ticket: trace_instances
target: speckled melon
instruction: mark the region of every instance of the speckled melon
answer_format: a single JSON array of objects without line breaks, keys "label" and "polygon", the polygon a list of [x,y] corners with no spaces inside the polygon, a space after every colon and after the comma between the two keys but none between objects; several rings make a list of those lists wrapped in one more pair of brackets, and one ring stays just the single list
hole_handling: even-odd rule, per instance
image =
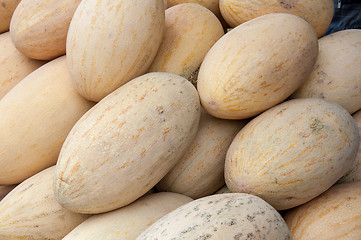
[{"label": "speckled melon", "polygon": [[99,240],[97,239],[108,240],[118,239],[127,240],[134,240],[147,228],[161,217],[175,209],[193,200],[193,199],[184,195],[170,192],[160,192],[145,196],[126,206],[110,212],[95,215],[86,220],[68,234],[63,240]]},{"label": "speckled melon", "polygon": [[316,198],[296,208],[290,210],[284,215],[285,220],[288,225],[294,240],[353,240],[360,239],[361,233],[361,181],[356,182],[336,184],[324,193]]},{"label": "speckled melon", "polygon": [[231,192],[244,192],[256,195],[265,200],[277,209],[282,210],[298,206],[316,197],[328,189],[350,170],[354,164],[357,151],[359,147],[360,139],[357,126],[351,115],[338,104],[315,98],[289,100],[272,108],[253,119],[240,131],[233,141],[227,153],[225,165],[225,181]]},{"label": "speckled melon", "polygon": [[38,172],[55,164],[61,148],[64,141],[73,126],[82,115],[92,107],[94,103],[87,100],[80,96],[74,88],[68,70],[66,60],[66,56],[62,56],[47,63],[34,71],[28,75],[5,95],[0,101],[0,184],[17,184]]},{"label": "speckled melon", "polygon": [[219,0],[219,7],[223,17],[230,26],[234,27],[252,19],[266,14],[275,13],[287,13],[299,16],[311,24],[317,34],[320,38],[326,31],[332,20],[334,13],[334,1],[330,0]]},{"label": "speckled melon", "polygon": [[292,94],[291,98],[304,98],[317,97],[326,99],[338,103],[350,112],[351,114],[361,109],[361,29],[349,29],[347,30],[339,31],[321,38],[319,41],[319,51],[318,58],[311,73],[305,82]]},{"label": "speckled melon", "polygon": [[223,36],[224,32],[222,25],[215,15],[208,9],[198,4],[190,3],[184,3],[168,8],[165,12],[165,27],[163,39],[156,56],[148,71],[153,72],[169,72],[177,74],[195,83],[199,67],[208,51],[219,38]]},{"label": "speckled melon", "polygon": [[21,239],[42,240],[46,239],[51,240],[56,240],[61,239],[72,230],[90,216],[72,212],[60,206],[54,198],[53,189],[52,190],[53,177],[55,170],[55,165],[42,171],[27,179],[13,189],[0,203],[0,240],[7,240]]},{"label": "speckled melon", "polygon": [[32,59],[25,56],[17,50],[12,41],[9,32],[4,33],[0,34],[0,74],[0,99],[25,77],[32,72],[44,64],[46,62]]},{"label": "speckled melon", "polygon": [[214,44],[204,59],[200,68],[197,81],[197,88],[201,99],[202,105],[208,113],[216,117],[230,119],[243,119],[252,117],[264,111],[281,102],[291,95],[306,79],[316,61],[318,52],[318,40],[311,26],[301,18],[294,15],[282,13],[275,13],[262,16],[242,24],[228,32]]},{"label": "speckled melon", "polygon": [[134,201],[156,185],[187,151],[197,132],[200,115],[200,103],[196,89],[189,81],[175,74],[158,72],[146,74],[132,80],[122,86],[99,102],[78,121],[69,134],[63,146],[58,159],[54,184],[55,196],[59,203],[65,207],[77,212],[88,213],[100,213],[122,207]]},{"label": "speckled melon", "polygon": [[238,132],[246,123],[246,121],[240,121],[220,119],[211,116],[203,110],[201,116],[197,134],[191,146],[182,158],[167,174],[157,185],[158,190],[163,191],[177,192],[188,196],[194,199],[207,196],[213,193],[218,189],[225,184],[224,179],[224,167],[225,157],[230,144]]},{"label": "speckled melon", "polygon": [[226,194],[217,194],[194,200],[174,210],[163,217],[148,228],[136,239],[139,240],[167,240],[171,239],[175,240],[186,239],[207,239],[211,240],[215,239],[235,239],[239,240],[254,239],[267,239],[288,240],[292,239],[288,227],[279,213],[270,205],[259,197],[243,193],[230,193]]},{"label": "speckled melon", "polygon": [[15,10],[20,1],[21,0],[2,0],[0,4],[0,34],[9,30],[10,23],[13,13]]},{"label": "speckled melon", "polygon": [[165,12],[162,0],[120,0],[116,1],[94,0],[83,0],[79,5],[71,21],[66,44],[66,50],[68,58],[68,63],[73,82],[78,92],[87,99],[94,101],[99,101],[107,95],[125,83],[132,79],[145,73],[150,66],[157,52],[163,37],[164,21],[164,16]]},{"label": "speckled melon", "polygon": [[22,0],[14,11],[10,25],[11,38],[18,50],[25,55],[31,58],[42,60],[50,60],[63,55],[66,53],[66,40],[70,22],[76,9],[81,1],[82,0]]},{"label": "speckled melon", "polygon": [[[358,149],[356,157],[355,162],[350,171],[345,174],[338,182],[340,183],[347,182],[361,181],[361,143]],[[355,113],[352,116],[357,124],[360,136],[361,136],[361,110],[360,110]]]}]

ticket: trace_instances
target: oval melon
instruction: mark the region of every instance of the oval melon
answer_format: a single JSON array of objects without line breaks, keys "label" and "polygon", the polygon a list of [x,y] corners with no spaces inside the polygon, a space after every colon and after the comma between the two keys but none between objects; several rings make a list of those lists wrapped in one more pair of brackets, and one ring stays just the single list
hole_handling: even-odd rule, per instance
[{"label": "oval melon", "polygon": [[89,213],[100,213],[116,209],[126,205],[136,200],[157,184],[185,153],[195,136],[198,129],[200,114],[200,103],[196,89],[189,81],[177,75],[169,73],[148,73],[130,81],[110,94],[98,103],[77,122],[69,134],[62,148],[58,159],[54,185],[55,194],[56,198],[61,205],[76,212]]},{"label": "oval melon", "polygon": [[360,139],[357,126],[351,115],[338,104],[315,98],[288,100],[272,108],[251,120],[237,135],[228,149],[225,165],[225,181],[231,192],[244,192],[256,195],[264,199],[278,210],[288,209],[302,204],[314,198],[324,192],[334,184],[345,174],[349,171],[354,164],[357,151],[359,147]]}]

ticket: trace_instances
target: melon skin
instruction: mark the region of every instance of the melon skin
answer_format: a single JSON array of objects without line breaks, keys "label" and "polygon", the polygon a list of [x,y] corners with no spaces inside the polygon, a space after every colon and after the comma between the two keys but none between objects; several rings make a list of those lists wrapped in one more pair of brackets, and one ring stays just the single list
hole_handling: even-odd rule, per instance
[{"label": "melon skin", "polygon": [[132,80],[107,96],[81,117],[72,129],[64,143],[58,158],[54,184],[55,197],[61,205],[76,212],[85,213],[100,213],[116,209],[126,205],[136,200],[157,184],[185,153],[195,136],[198,129],[200,114],[200,103],[196,89],[189,81],[177,75],[169,73],[149,73]]},{"label": "melon skin", "polygon": [[[354,165],[352,167],[349,172],[346,173],[343,177],[339,179],[338,183],[342,183],[351,182],[361,181],[361,143],[358,149]],[[360,136],[361,136],[361,110],[360,110],[355,113],[352,116],[356,123],[357,124]]]},{"label": "melon skin", "polygon": [[302,85],[311,71],[318,55],[318,45],[317,38],[311,26],[301,18],[294,15],[282,13],[275,13],[259,17],[240,25],[228,32],[216,42],[207,54],[200,68],[197,81],[197,87],[203,106],[209,114],[219,118],[230,119],[244,119],[253,117],[283,101]]},{"label": "melon skin", "polygon": [[68,58],[68,64],[73,83],[78,92],[85,98],[97,102],[130,80],[143,74],[148,70],[159,48],[163,36],[165,12],[162,0],[135,0],[131,1],[125,0],[113,1],[99,0],[83,0],[79,5],[71,21],[68,32],[66,44],[66,50]]},{"label": "melon skin", "polygon": [[290,210],[285,213],[284,218],[289,227],[294,240],[327,240],[334,239],[340,240],[359,239],[361,235],[361,207],[361,181],[337,184],[336,184],[316,198],[300,206]]},{"label": "melon skin", "polygon": [[241,128],[246,124],[246,121],[239,121],[220,119],[211,116],[202,109],[198,130],[194,140],[184,156],[177,163],[156,186],[159,191],[165,191],[181,193],[195,199],[207,196],[213,193],[218,189],[225,184],[224,179],[224,164],[227,151],[232,141]]},{"label": "melon skin", "polygon": [[326,31],[330,24],[334,14],[334,4],[332,0],[301,0],[303,1],[295,0],[219,0],[219,6],[222,16],[231,27],[235,27],[247,21],[266,14],[275,13],[286,13],[298,16],[306,20],[314,29],[318,37],[322,37]]},{"label": "melon skin", "polygon": [[90,216],[72,212],[60,206],[54,197],[52,186],[53,182],[53,176],[55,172],[55,166],[51,166],[25,180],[17,186],[0,201],[0,239],[5,240],[21,239],[42,240],[47,239],[52,240],[61,239]]},{"label": "melon skin", "polygon": [[165,8],[169,8],[179,4],[188,3],[195,3],[205,7],[214,13],[218,18],[222,18],[222,16],[219,7],[219,0],[164,0]]},{"label": "melon skin", "polygon": [[37,69],[28,75],[12,88],[0,101],[0,185],[3,184],[7,185],[20,183],[31,176],[55,164],[63,143],[71,129],[83,114],[93,107],[94,103],[81,97],[74,88],[69,74],[65,55],[47,63]]},{"label": "melon skin", "polygon": [[225,167],[225,181],[231,192],[244,192],[256,195],[264,199],[278,210],[282,210],[292,208],[302,204],[318,196],[329,188],[351,169],[354,164],[360,140],[357,126],[351,115],[338,104],[321,99],[310,98],[290,100],[276,106],[261,114],[249,122],[236,136],[227,152]]},{"label": "melon skin", "polygon": [[21,0],[13,14],[10,25],[10,31],[12,40],[18,50],[27,57],[40,60],[51,60],[66,54],[66,40],[69,27],[73,15],[81,0],[64,0],[60,1],[56,0]]},{"label": "melon skin", "polygon": [[1,51],[0,60],[0,73],[1,71],[0,80],[0,100],[17,84],[24,78],[32,72],[47,62],[33,59],[27,57],[17,50],[11,39],[10,32],[6,32],[1,34],[0,35],[0,53]]},{"label": "melon skin", "polygon": [[224,35],[224,31],[220,22],[212,12],[206,8],[198,4],[192,3],[184,3],[176,5],[165,10],[165,24],[163,40],[151,65],[148,71],[151,72],[168,72],[177,74],[187,79],[195,84],[199,67],[208,51],[218,39]]},{"label": "melon skin", "polygon": [[291,96],[291,98],[323,98],[327,100],[336,102],[346,109],[352,114],[361,109],[361,60],[360,56],[361,52],[361,29],[347,29],[330,34],[319,39],[319,52],[317,60],[312,71],[305,81]]},{"label": "melon skin", "polygon": [[172,239],[176,240],[181,239],[237,239],[241,240],[252,239],[271,239],[288,240],[292,239],[288,228],[285,222],[279,213],[270,205],[259,197],[243,193],[227,193],[221,194],[213,195],[194,200],[174,210],[163,217],[146,229],[136,240],[150,239],[167,240]]},{"label": "melon skin", "polygon": [[128,205],[110,212],[95,215],[86,220],[63,238],[63,240],[86,240],[97,239],[110,240],[114,239],[133,240],[137,237],[147,228],[161,217],[175,209],[193,200],[194,199],[181,194],[169,192],[158,192],[143,197]]},{"label": "melon skin", "polygon": [[17,6],[20,2],[20,0],[3,0],[0,6],[0,33],[3,33],[9,30],[11,19],[14,12]]}]

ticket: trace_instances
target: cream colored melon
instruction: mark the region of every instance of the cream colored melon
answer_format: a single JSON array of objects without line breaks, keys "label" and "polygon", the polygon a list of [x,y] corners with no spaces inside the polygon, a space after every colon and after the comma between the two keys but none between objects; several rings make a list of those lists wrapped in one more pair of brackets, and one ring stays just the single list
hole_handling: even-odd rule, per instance
[{"label": "cream colored melon", "polygon": [[109,211],[126,205],[134,201],[156,185],[187,151],[197,132],[200,115],[200,103],[196,89],[189,81],[177,75],[169,73],[149,73],[132,80],[107,96],[90,110],[78,121],[69,134],[62,148],[57,164],[57,168],[54,185],[55,194],[59,203],[65,207],[77,212],[88,213],[99,213]]},{"label": "cream colored melon", "polygon": [[66,57],[64,56],[47,63],[30,74],[8,92],[0,101],[0,184],[15,184],[20,182],[40,171],[55,164],[62,145],[68,133],[79,118],[95,104],[86,100],[79,95],[74,88],[67,68]]},{"label": "cream colored melon", "polygon": [[[338,182],[341,183],[348,182],[361,181],[361,143],[358,149],[354,166],[352,167],[350,171],[343,176]],[[360,110],[355,113],[352,116],[357,124],[360,136],[361,136],[361,110]]]},{"label": "cream colored melon", "polygon": [[13,185],[4,185],[0,186],[0,201],[13,189],[17,186],[15,184]]},{"label": "cream colored melon", "polygon": [[22,0],[14,12],[10,26],[11,37],[17,49],[25,55],[31,58],[43,60],[51,60],[66,53],[66,38],[70,22],[77,7],[81,0]]},{"label": "cream colored melon", "polygon": [[165,28],[163,40],[155,58],[149,70],[151,72],[169,72],[177,74],[189,80],[195,84],[199,67],[208,51],[219,38],[223,36],[224,32],[222,25],[215,15],[208,9],[198,4],[190,3],[184,3],[168,8],[165,12]]},{"label": "cream colored melon", "polygon": [[20,1],[21,0],[2,0],[0,4],[0,34],[9,30],[10,23],[13,13],[15,10]]},{"label": "cream colored melon", "polygon": [[164,25],[164,18],[165,12],[162,0],[122,0],[116,1],[94,0],[85,0],[81,2],[74,15],[69,28],[66,48],[68,59],[68,63],[73,82],[78,92],[87,99],[95,101],[99,101],[107,95],[125,83],[132,79],[145,73],[150,66],[156,54],[162,40]]},{"label": "cream colored melon", "polygon": [[292,240],[290,232],[285,222],[279,213],[269,204],[260,198],[249,194],[241,193],[230,193],[226,194],[221,194],[213,195],[194,200],[177,208],[160,219],[148,228],[136,239],[138,240],[161,240],[202,239],[216,240],[225,239],[233,239],[242,240],[253,239]]},{"label": "cream colored melon", "polygon": [[234,27],[252,19],[266,14],[275,13],[289,13],[301,17],[311,24],[317,34],[320,38],[326,31],[332,20],[334,13],[334,1],[330,0],[219,0],[219,7],[223,17],[230,26]]},{"label": "cream colored melon", "polygon": [[203,6],[212,11],[217,17],[221,17],[221,13],[219,7],[219,0],[164,0],[165,7],[168,8],[172,7],[179,4],[186,3],[195,3]]},{"label": "cream colored melon", "polygon": [[200,68],[197,82],[197,86],[203,107],[212,115],[220,118],[233,119],[243,119],[253,117],[286,99],[304,82],[311,71],[317,58],[318,50],[317,38],[311,26],[301,18],[294,15],[282,13],[275,13],[259,17],[241,25],[228,32],[216,42],[207,54]]},{"label": "cream colored melon", "polygon": [[32,72],[44,64],[46,62],[32,59],[25,56],[17,50],[12,41],[9,32],[4,33],[0,34],[0,74],[0,99],[18,83],[25,77]]},{"label": "cream colored melon", "polygon": [[69,233],[63,240],[99,240],[97,239],[108,240],[118,239],[127,240],[134,240],[147,228],[164,215],[185,204],[193,200],[191,198],[180,194],[168,192],[160,192],[143,197],[132,203],[126,206],[110,212],[92,216]]},{"label": "cream colored melon", "polygon": [[360,239],[361,233],[361,181],[349,183],[336,184],[324,193],[316,198],[305,204],[286,212],[285,216],[285,220],[289,227],[294,240],[352,240]]},{"label": "cream colored melon", "polygon": [[77,214],[61,207],[55,200],[52,187],[54,171],[56,166],[52,166],[27,179],[11,191],[0,203],[0,240],[7,240],[21,239],[42,240],[46,239],[53,240],[60,240],[67,234],[91,215]]},{"label": "cream colored melon", "polygon": [[290,100],[276,106],[263,113],[252,120],[240,131],[233,141],[227,153],[225,165],[225,181],[231,192],[245,192],[259,196],[279,210],[288,209],[302,204],[314,198],[324,192],[334,184],[345,174],[349,171],[354,164],[360,141],[357,125],[351,115],[340,105],[316,98]]},{"label": "cream colored melon", "polygon": [[347,30],[339,31],[321,38],[319,41],[319,51],[318,58],[311,73],[307,79],[293,95],[292,93],[292,98],[304,98],[317,97],[336,102],[348,110],[351,114],[361,109],[361,29],[349,29]]},{"label": "cream colored melon", "polygon": [[177,192],[188,196],[194,199],[207,196],[213,193],[218,189],[225,184],[224,179],[224,164],[227,151],[232,141],[241,128],[247,123],[244,121],[239,121],[220,119],[211,116],[204,111],[202,112],[197,134],[191,146],[182,158],[167,174],[157,185],[158,190],[163,191]]}]

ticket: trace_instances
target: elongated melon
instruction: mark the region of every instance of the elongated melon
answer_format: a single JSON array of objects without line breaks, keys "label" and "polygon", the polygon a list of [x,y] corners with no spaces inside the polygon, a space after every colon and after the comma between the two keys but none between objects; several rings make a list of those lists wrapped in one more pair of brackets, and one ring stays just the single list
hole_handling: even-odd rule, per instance
[{"label": "elongated melon", "polygon": [[161,240],[202,239],[216,240],[223,239],[236,239],[240,240],[255,239],[267,239],[288,240],[292,239],[287,225],[279,213],[269,204],[260,198],[249,194],[241,193],[227,193],[221,194],[213,195],[194,200],[172,211],[160,219],[144,231],[136,240]]},{"label": "elongated melon", "polygon": [[69,134],[61,150],[58,161],[54,184],[55,196],[59,203],[65,207],[77,212],[88,213],[101,213],[125,206],[136,200],[156,185],[186,152],[197,132],[200,115],[200,103],[196,89],[189,81],[175,74],[158,72],[146,74],[134,79],[122,86],[99,102],[78,121]]},{"label": "elongated melon", "polygon": [[108,240],[118,239],[127,240],[134,240],[147,228],[161,217],[175,209],[193,200],[193,199],[184,195],[170,192],[160,192],[145,196],[126,206],[110,212],[95,215],[86,220],[68,234],[63,240],[99,240],[97,239]]},{"label": "elongated melon", "polygon": [[274,13],[259,17],[242,24],[228,32],[216,42],[207,54],[200,68],[197,81],[197,87],[202,104],[208,113],[216,117],[228,119],[246,119],[257,115],[283,101],[293,93],[306,79],[316,61],[318,52],[318,40],[311,26],[301,18],[294,15],[282,13]]},{"label": "elongated melon", "polygon": [[48,63],[39,68],[30,74],[7,93],[0,101],[0,184],[15,184],[20,182],[40,171],[55,164],[63,143],[68,133],[79,118],[95,104],[83,98],[82,98],[73,87],[68,70],[65,55]]},{"label": "elongated melon", "polygon": [[99,101],[107,95],[125,83],[132,79],[145,73],[150,66],[156,54],[163,37],[164,21],[164,16],[165,12],[162,0],[120,0],[116,1],[98,0],[85,0],[80,3],[73,17],[69,28],[66,46],[66,50],[68,58],[68,63],[73,82],[78,92],[87,99],[95,101]]},{"label": "elongated melon", "polygon": [[12,17],[10,26],[11,38],[18,50],[25,55],[31,58],[42,60],[50,60],[63,55],[66,53],[66,40],[70,22],[76,9],[81,1],[82,0],[22,0],[17,7]]},{"label": "elongated melon", "polygon": [[0,4],[0,33],[2,33],[8,31],[10,26],[10,23],[13,13],[15,10],[20,1],[21,0],[2,0]]},{"label": "elongated melon", "polygon": [[288,209],[302,204],[316,197],[325,191],[338,181],[341,177],[349,171],[354,164],[360,141],[357,125],[351,115],[343,108],[335,103],[316,98],[290,100],[276,106],[261,114],[249,122],[236,136],[227,152],[225,167],[225,181],[231,192],[245,192],[259,196],[278,210]]},{"label": "elongated melon", "polygon": [[54,197],[52,186],[55,166],[52,166],[27,179],[11,191],[0,203],[0,239],[5,240],[21,239],[42,240],[46,239],[53,240],[61,239],[72,230],[91,215],[78,214],[61,207],[57,202]]}]

